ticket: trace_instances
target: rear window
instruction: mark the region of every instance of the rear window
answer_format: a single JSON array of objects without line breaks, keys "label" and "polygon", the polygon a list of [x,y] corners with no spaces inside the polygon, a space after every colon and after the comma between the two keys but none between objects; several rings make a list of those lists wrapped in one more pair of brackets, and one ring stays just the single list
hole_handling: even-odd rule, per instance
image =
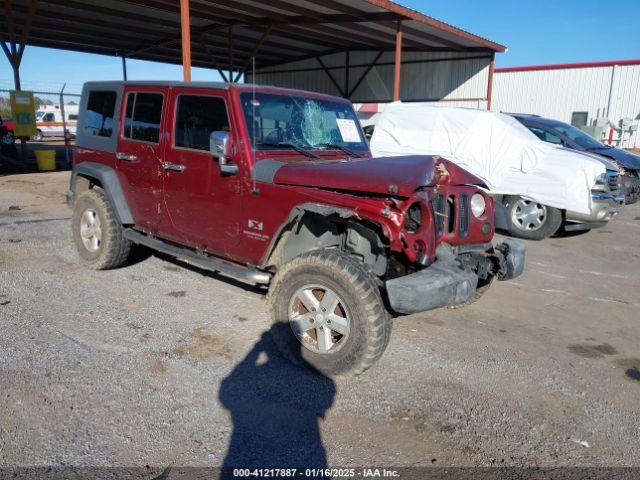
[{"label": "rear window", "polygon": [[128,95],[125,115],[123,136],[132,140],[154,143],[159,143],[162,110],[164,95],[157,93],[135,92]]},{"label": "rear window", "polygon": [[225,101],[221,98],[209,96],[181,95],[178,98],[175,133],[175,146],[183,148],[208,151],[210,134],[215,131],[229,131],[229,121]]},{"label": "rear window", "polygon": [[116,106],[116,101],[117,95],[115,91],[91,91],[89,95],[86,109],[84,125],[84,130],[86,134],[104,137],[111,137],[113,132],[114,114]]}]

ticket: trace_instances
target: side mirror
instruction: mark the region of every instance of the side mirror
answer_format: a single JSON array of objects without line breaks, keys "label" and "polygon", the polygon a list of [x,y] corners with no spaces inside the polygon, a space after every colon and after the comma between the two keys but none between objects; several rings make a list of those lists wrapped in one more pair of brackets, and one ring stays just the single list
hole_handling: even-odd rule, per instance
[{"label": "side mirror", "polygon": [[228,157],[230,153],[230,136],[228,132],[220,131],[215,131],[210,134],[209,144],[211,156],[218,160],[221,174],[226,175],[235,175],[238,171],[237,165],[231,164],[228,163]]}]

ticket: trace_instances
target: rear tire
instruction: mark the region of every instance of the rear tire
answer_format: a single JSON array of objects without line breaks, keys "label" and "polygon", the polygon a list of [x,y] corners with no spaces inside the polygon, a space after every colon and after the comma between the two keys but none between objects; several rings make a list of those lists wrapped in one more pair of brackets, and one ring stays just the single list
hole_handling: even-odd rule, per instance
[{"label": "rear tire", "polygon": [[563,220],[562,212],[558,209],[544,205],[525,197],[513,196],[507,198],[506,208],[507,207],[509,231],[511,236],[531,240],[541,240],[554,234],[558,231],[562,224]]},{"label": "rear tire", "polygon": [[86,191],[79,196],[75,202],[72,220],[72,234],[82,263],[94,270],[105,270],[119,267],[127,262],[131,249],[131,242],[124,237],[124,231],[102,189],[97,187]]},{"label": "rear tire", "polygon": [[348,255],[337,251],[321,250],[302,254],[280,268],[273,279],[268,298],[273,325],[271,331],[273,340],[283,355],[294,363],[312,368],[329,377],[358,375],[368,369],[381,357],[389,342],[392,324],[374,276],[359,261]]}]

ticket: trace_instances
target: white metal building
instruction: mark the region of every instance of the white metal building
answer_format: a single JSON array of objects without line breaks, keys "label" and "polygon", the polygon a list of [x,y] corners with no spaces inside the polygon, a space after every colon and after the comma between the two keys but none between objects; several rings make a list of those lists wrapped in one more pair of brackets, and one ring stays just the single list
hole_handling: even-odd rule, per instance
[{"label": "white metal building", "polygon": [[[577,118],[579,123],[584,119],[587,125],[593,125],[597,118],[608,118],[613,125],[618,126],[621,119],[626,118],[632,119],[636,124],[640,121],[640,60],[636,60],[550,65],[495,69],[492,110],[506,112],[535,114],[570,123]],[[632,135],[627,134],[624,138],[624,147],[640,147],[640,136],[637,132]],[[614,140],[618,140],[618,133],[614,129]]]},{"label": "white metal building", "polygon": [[[256,77],[257,83],[316,91],[350,98],[353,102],[360,103],[391,101],[393,96],[394,52],[353,51],[331,54],[258,70]],[[402,56],[400,95],[401,101],[441,101],[476,108],[487,108],[488,90],[492,53],[488,52],[404,52]]]}]

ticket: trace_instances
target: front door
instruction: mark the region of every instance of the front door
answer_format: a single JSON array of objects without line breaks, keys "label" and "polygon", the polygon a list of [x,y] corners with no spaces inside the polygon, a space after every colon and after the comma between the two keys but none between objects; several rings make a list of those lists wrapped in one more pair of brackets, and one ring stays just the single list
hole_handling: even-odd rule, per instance
[{"label": "front door", "polygon": [[124,93],[124,98],[116,158],[116,170],[137,226],[154,234],[161,217],[162,198],[163,152],[163,106],[167,101],[169,89],[152,87],[126,87]]},{"label": "front door", "polygon": [[239,219],[241,211],[241,185],[242,165],[234,155],[228,160],[239,164],[240,170],[235,176],[222,176],[217,162],[210,153],[208,140],[212,131],[229,131],[234,142],[234,133],[228,106],[229,97],[226,91],[207,90],[205,95],[202,89],[174,88],[171,95],[171,106],[174,122],[165,154],[167,165],[164,172],[164,201],[173,229],[173,239],[224,257],[239,240]]}]

